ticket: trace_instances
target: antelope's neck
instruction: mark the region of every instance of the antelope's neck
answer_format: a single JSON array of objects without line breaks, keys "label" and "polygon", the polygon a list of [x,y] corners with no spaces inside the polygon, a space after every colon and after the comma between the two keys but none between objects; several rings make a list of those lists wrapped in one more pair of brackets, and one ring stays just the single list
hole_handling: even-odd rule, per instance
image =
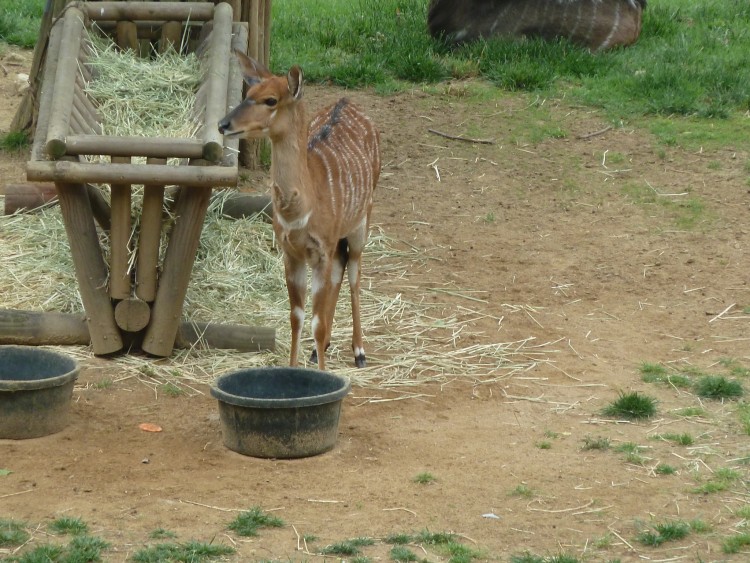
[{"label": "antelope's neck", "polygon": [[282,218],[284,224],[292,226],[305,221],[312,210],[311,178],[307,160],[307,149],[308,125],[302,103],[298,103],[295,109],[290,112],[290,128],[286,134],[272,139],[272,159],[271,168],[272,194],[275,212]]}]

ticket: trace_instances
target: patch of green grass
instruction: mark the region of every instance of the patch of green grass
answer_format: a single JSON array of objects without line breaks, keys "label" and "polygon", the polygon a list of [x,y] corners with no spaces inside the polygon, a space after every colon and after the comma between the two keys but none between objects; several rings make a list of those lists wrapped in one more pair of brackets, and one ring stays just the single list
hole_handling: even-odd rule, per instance
[{"label": "patch of green grass", "polygon": [[674,433],[668,433],[664,434],[657,434],[650,437],[649,439],[654,440],[660,440],[665,441],[672,442],[678,445],[687,446],[693,445],[694,441],[693,437],[687,433],[678,434]]},{"label": "patch of green grass", "polygon": [[663,464],[659,463],[655,469],[655,472],[660,475],[672,475],[676,473],[676,469],[672,466],[667,464]]},{"label": "patch of green grass", "polygon": [[0,547],[7,546],[20,545],[27,541],[30,535],[25,530],[25,523],[11,519],[0,518]]},{"label": "patch of green grass", "polygon": [[30,141],[25,132],[10,132],[0,137],[0,149],[1,149],[7,152],[19,152],[27,149],[30,145]]},{"label": "patch of green grass", "polygon": [[666,367],[660,364],[655,364],[644,362],[639,369],[641,373],[641,378],[644,382],[651,383],[665,383],[677,387],[684,388],[689,387],[691,383],[690,379],[683,375],[670,372]]},{"label": "patch of green grass", "polygon": [[38,0],[15,0],[12,2],[6,3],[0,11],[0,40],[25,48],[33,48],[37,41],[40,23],[45,3]]},{"label": "patch of green grass", "polygon": [[645,530],[638,534],[636,540],[645,545],[652,546],[658,546],[668,541],[676,541],[687,537],[691,531],[691,527],[688,523],[681,521],[668,521],[670,522],[659,523],[654,525],[652,530]]},{"label": "patch of green grass", "polygon": [[173,539],[177,537],[177,534],[169,530],[162,528],[157,528],[150,533],[149,536],[150,539]]},{"label": "patch of green grass", "polygon": [[708,523],[700,519],[695,519],[688,522],[689,525],[692,531],[698,533],[707,533],[712,530],[712,526]]},{"label": "patch of green grass", "polygon": [[441,545],[451,543],[456,540],[456,536],[453,534],[445,532],[431,532],[428,530],[423,530],[416,535],[414,539],[417,542],[432,545]]},{"label": "patch of green grass", "polygon": [[707,414],[705,409],[701,407],[685,407],[680,409],[673,411],[675,415],[685,417],[699,417],[704,416]]},{"label": "patch of green grass", "polygon": [[413,539],[411,535],[402,533],[396,534],[391,534],[385,537],[383,541],[386,543],[394,545],[405,545],[410,543]]},{"label": "patch of green grass", "polygon": [[552,447],[552,443],[548,441],[540,441],[535,444],[536,448],[543,449],[551,449]]},{"label": "patch of green grass", "polygon": [[163,385],[162,389],[163,393],[171,397],[179,397],[185,393],[183,389],[176,385],[170,382]]},{"label": "patch of green grass", "polygon": [[428,472],[424,472],[415,476],[413,479],[414,482],[419,484],[423,484],[423,485],[432,483],[436,481],[436,477],[432,474]]},{"label": "patch of green grass", "polygon": [[88,533],[88,525],[79,518],[62,517],[55,520],[49,524],[48,529],[53,533],[69,535],[80,535]]},{"label": "patch of green grass", "polygon": [[510,559],[511,563],[580,563],[580,560],[575,556],[567,554],[560,554],[544,557],[533,554],[527,551],[527,553],[512,555]]},{"label": "patch of green grass", "polygon": [[389,553],[391,560],[396,561],[417,561],[418,559],[415,553],[411,550],[405,547],[399,545],[392,548]]},{"label": "patch of green grass", "polygon": [[636,392],[626,393],[621,392],[618,398],[603,409],[602,413],[606,416],[636,420],[640,419],[649,418],[656,414],[656,399],[646,395],[642,395]]},{"label": "patch of green grass", "polygon": [[741,549],[750,546],[750,532],[744,532],[742,533],[736,534],[729,537],[722,542],[722,549],[725,554],[732,554],[739,553]]},{"label": "patch of green grass", "polygon": [[199,563],[211,559],[218,558],[233,554],[235,551],[232,547],[216,544],[193,541],[183,543],[165,543],[142,549],[136,552],[130,559],[136,563],[161,563],[172,562]]},{"label": "patch of green grass", "polygon": [[744,505],[733,511],[734,515],[747,520],[750,520],[750,505]]},{"label": "patch of green grass", "polygon": [[694,385],[694,389],[697,394],[702,397],[718,400],[723,399],[736,398],[742,396],[744,392],[742,385],[738,381],[730,380],[723,376],[702,376]]},{"label": "patch of green grass", "polygon": [[750,436],[750,403],[742,403],[737,405],[737,413],[744,433]]},{"label": "patch of green grass", "polygon": [[616,447],[615,450],[620,453],[624,453],[626,461],[638,465],[643,465],[645,462],[645,458],[639,454],[644,449],[643,447],[631,442],[624,442]]},{"label": "patch of green grass", "polygon": [[102,561],[102,552],[108,548],[109,544],[100,538],[86,535],[77,535],[66,545],[56,545],[48,544],[40,545],[18,556],[2,560],[11,563],[92,563]]},{"label": "patch of green grass", "polygon": [[63,559],[66,555],[66,549],[62,546],[50,544],[44,544],[38,546],[31,550],[24,553],[17,557],[12,557],[5,560],[9,563],[47,563],[63,561]]},{"label": "patch of green grass", "polygon": [[329,545],[320,550],[320,554],[325,555],[355,556],[361,554],[361,547],[372,545],[375,543],[372,538],[363,537],[359,538],[355,538]]},{"label": "patch of green grass", "polygon": [[529,486],[525,484],[520,484],[512,490],[509,494],[511,496],[515,496],[525,498],[531,498],[534,494],[533,490]]},{"label": "patch of green grass", "polygon": [[269,515],[263,511],[260,507],[256,506],[245,512],[240,513],[228,526],[228,528],[241,536],[257,536],[259,528],[270,527],[280,527],[284,526],[284,522],[280,518]]},{"label": "patch of green grass", "polygon": [[582,450],[599,450],[604,451],[609,449],[611,444],[609,438],[603,437],[599,437],[593,438],[589,436],[585,436],[583,440]]},{"label": "patch of green grass", "polygon": [[693,490],[694,493],[710,494],[724,491],[730,488],[741,476],[739,472],[730,468],[718,468],[708,480]]}]

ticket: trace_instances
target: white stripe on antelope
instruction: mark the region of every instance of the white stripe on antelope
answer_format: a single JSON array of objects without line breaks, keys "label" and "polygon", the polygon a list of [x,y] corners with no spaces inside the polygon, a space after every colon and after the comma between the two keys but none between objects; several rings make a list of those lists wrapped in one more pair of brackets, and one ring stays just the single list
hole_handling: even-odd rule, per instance
[{"label": "white stripe on antelope", "polygon": [[235,52],[249,87],[244,101],[219,122],[219,130],[226,136],[270,139],[272,146],[271,174],[275,232],[283,253],[291,313],[292,338],[290,364],[295,367],[298,363],[307,280],[307,264],[312,268],[312,328],[315,344],[312,361],[317,361],[318,369],[325,370],[325,351],[330,344],[331,331],[336,304],[346,267],[349,271],[353,325],[352,347],[357,367],[364,367],[366,362],[360,316],[361,256],[367,239],[374,192],[380,173],[379,134],[370,119],[345,98],[320,112],[308,123],[302,98],[303,76],[301,69],[295,65],[285,76],[274,76],[264,65],[239,52]]},{"label": "white stripe on antelope", "polygon": [[541,37],[545,39],[566,38],[594,51],[633,44],[638,39],[641,29],[642,13],[646,6],[646,0],[431,0],[428,15],[428,26],[431,34],[436,38],[443,37],[450,42],[456,43],[497,36],[513,38],[531,36]]}]

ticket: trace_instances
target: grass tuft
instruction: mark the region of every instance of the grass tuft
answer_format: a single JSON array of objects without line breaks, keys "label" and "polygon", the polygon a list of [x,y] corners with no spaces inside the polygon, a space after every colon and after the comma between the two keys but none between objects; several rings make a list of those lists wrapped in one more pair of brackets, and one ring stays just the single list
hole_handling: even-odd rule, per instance
[{"label": "grass tuft", "polygon": [[139,550],[130,559],[136,563],[156,563],[173,562],[200,563],[207,560],[233,554],[235,550],[229,546],[193,541],[183,543],[166,543]]},{"label": "grass tuft", "polygon": [[25,523],[11,519],[0,518],[0,547],[7,546],[20,545],[27,541],[30,535],[25,530]]},{"label": "grass tuft", "polygon": [[601,437],[593,438],[589,436],[585,436],[583,440],[582,450],[586,451],[589,450],[596,450],[605,451],[610,448],[610,439],[605,437]]},{"label": "grass tuft", "polygon": [[10,152],[19,152],[27,149],[30,145],[30,140],[25,132],[10,132],[0,137],[0,148],[5,151]]},{"label": "grass tuft", "polygon": [[653,525],[653,530],[646,530],[640,533],[636,539],[642,544],[656,547],[668,541],[675,541],[687,537],[691,531],[691,527],[688,523],[681,521],[670,521]]},{"label": "grass tuft", "polygon": [[256,506],[247,511],[240,513],[228,526],[228,528],[241,536],[250,537],[258,535],[258,529],[266,527],[283,527],[284,523],[280,518],[266,514],[260,507]]},{"label": "grass tuft", "polygon": [[80,535],[88,533],[88,525],[79,518],[62,517],[64,518],[59,518],[50,523],[48,527],[51,532],[59,534],[72,535]]},{"label": "grass tuft", "polygon": [[735,398],[742,396],[744,392],[743,388],[740,382],[728,379],[722,376],[704,376],[694,384],[694,389],[697,394],[702,397],[718,400],[724,399]]},{"label": "grass tuft", "polygon": [[432,483],[437,480],[435,476],[428,472],[424,472],[415,476],[413,479],[414,482],[420,484],[424,485]]},{"label": "grass tuft", "polygon": [[361,547],[372,545],[376,542],[371,538],[363,537],[346,540],[338,543],[329,545],[320,550],[320,555],[330,555],[353,556],[359,555],[361,552]]},{"label": "grass tuft", "polygon": [[618,417],[637,420],[638,419],[650,418],[656,414],[656,399],[645,395],[641,395],[636,392],[626,393],[621,392],[619,397],[609,405],[603,409],[602,414],[612,417]]},{"label": "grass tuft", "polygon": [[405,547],[401,546],[396,546],[391,549],[389,553],[390,557],[394,561],[402,561],[406,562],[413,561],[417,561],[418,559],[415,553],[411,550]]},{"label": "grass tuft", "polygon": [[741,549],[750,546],[750,532],[744,532],[731,536],[722,542],[722,551],[727,554],[732,554],[739,553]]}]

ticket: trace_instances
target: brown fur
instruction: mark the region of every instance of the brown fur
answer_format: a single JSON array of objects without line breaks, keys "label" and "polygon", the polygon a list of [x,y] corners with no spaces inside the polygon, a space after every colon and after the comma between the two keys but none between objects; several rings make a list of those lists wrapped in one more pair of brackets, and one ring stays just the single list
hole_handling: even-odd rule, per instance
[{"label": "brown fur", "polygon": [[642,12],[647,0],[431,0],[428,16],[428,26],[431,34],[437,38],[442,37],[450,42],[457,43],[495,36],[514,38],[537,36],[545,39],[566,38],[594,51],[632,44],[638,39],[641,28]]},{"label": "brown fur", "polygon": [[367,238],[374,191],[380,172],[379,134],[370,120],[355,106],[345,99],[319,113],[308,123],[302,98],[302,70],[294,66],[285,77],[272,75],[264,66],[238,52],[238,58],[249,86],[245,100],[219,122],[219,129],[223,134],[251,138],[268,137],[272,144],[271,175],[275,233],[283,253],[291,311],[292,338],[290,364],[297,365],[303,321],[308,265],[312,268],[313,333],[318,367],[325,370],[324,353],[330,342],[334,311],[345,269],[349,272],[353,321],[352,346],[357,367],[366,365],[360,319],[360,299],[361,257]]}]

